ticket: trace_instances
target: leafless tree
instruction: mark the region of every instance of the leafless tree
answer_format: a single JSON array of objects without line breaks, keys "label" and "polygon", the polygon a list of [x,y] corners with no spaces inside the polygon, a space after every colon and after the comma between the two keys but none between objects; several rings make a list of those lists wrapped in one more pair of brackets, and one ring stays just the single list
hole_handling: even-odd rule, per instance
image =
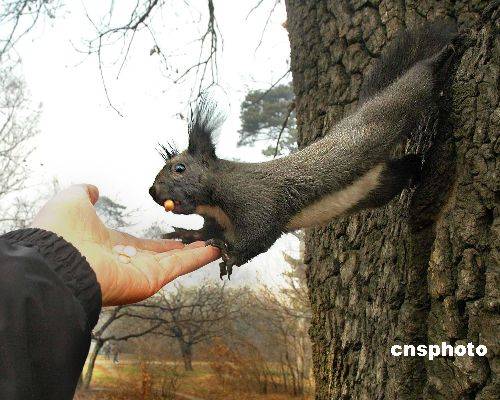
[{"label": "leafless tree", "polygon": [[[286,393],[293,396],[302,396],[307,393],[311,393],[311,368],[312,364],[311,345],[308,332],[311,320],[311,311],[305,274],[306,270],[303,261],[303,246],[301,246],[300,256],[296,258],[285,253],[285,259],[290,265],[289,271],[285,273],[285,284],[278,288],[272,288],[264,285],[259,289],[248,292],[244,300],[246,306],[240,308],[229,335],[214,341],[211,345],[208,352],[211,368],[220,385],[227,389],[265,394],[270,393]],[[298,231],[297,235],[300,240],[303,235]]]},{"label": "leafless tree", "polygon": [[[266,366],[254,364],[259,376],[258,384],[265,390],[284,391],[295,396],[304,394],[310,380],[311,364],[311,346],[308,333],[311,317],[311,313],[305,277],[305,267],[302,261],[302,257],[294,258],[285,253],[285,258],[292,268],[285,275],[286,284],[279,290],[263,286],[249,297],[249,306],[246,313],[241,315],[240,338],[244,343],[250,341],[254,346],[246,346],[247,357],[252,360],[265,359],[267,363],[276,363],[279,367],[281,377],[277,380],[274,374],[262,374]],[[245,363],[245,369],[253,368],[251,363]],[[238,351],[242,353],[242,347],[238,345]]]},{"label": "leafless tree", "polygon": [[259,40],[257,46],[255,50],[257,51],[261,45],[263,41],[264,36],[269,25],[271,18],[275,11],[277,7],[281,2],[281,0],[272,0],[268,1],[262,0],[258,0],[255,5],[251,8],[247,15],[247,19],[259,8],[263,7],[265,4],[263,3],[272,3],[270,8],[267,14],[267,17],[265,23],[261,32]]},{"label": "leafless tree", "polygon": [[[34,107],[30,101],[24,81],[19,74],[19,61],[6,60],[0,64],[0,201],[4,200],[7,195],[11,195],[24,187],[28,175],[27,160],[33,149],[32,138],[39,132],[37,127],[40,113],[40,107]],[[10,208],[0,210],[0,224],[5,227],[20,227],[24,226],[28,218],[32,213],[32,205],[21,198],[11,200]]]},{"label": "leafless tree", "polygon": [[8,206],[5,206],[6,210],[0,210],[0,232],[5,232],[10,230],[27,228],[32,220],[37,207],[36,202],[33,202],[23,197],[16,197],[15,199],[9,202]]},{"label": "leafless tree", "polygon": [[15,62],[10,63],[3,63],[0,69],[0,183],[0,199],[7,194],[20,189],[26,178],[26,159],[33,149],[28,146],[28,142],[38,132],[37,127],[40,110],[32,106],[28,98],[25,83],[16,70],[19,64]]},{"label": "leafless tree", "polygon": [[137,210],[128,210],[126,206],[118,203],[106,196],[101,196],[95,205],[96,211],[99,216],[106,226],[115,229],[122,229],[130,226],[134,215]]},{"label": "leafless tree", "polygon": [[135,316],[148,319],[151,321],[160,323],[154,334],[176,339],[183,358],[185,370],[193,370],[192,362],[194,346],[203,342],[207,342],[216,337],[224,336],[229,331],[229,323],[237,316],[241,309],[241,297],[245,294],[245,289],[227,289],[224,284],[205,282],[197,286],[189,287],[178,285],[175,291],[163,292],[152,298],[146,303],[135,306],[138,311]]},{"label": "leafless tree", "polygon": [[280,295],[268,288],[263,288],[256,295],[253,302],[255,306],[255,320],[254,328],[262,338],[263,342],[272,348],[279,362],[284,390],[296,396],[304,394],[305,386],[308,382],[311,365],[310,341],[308,335],[308,330],[310,323],[310,313],[302,308],[290,298],[285,295]]},{"label": "leafless tree", "polygon": [[[92,334],[92,340],[94,345],[88,359],[86,372],[83,378],[82,386],[86,390],[90,385],[97,356],[105,344],[111,342],[115,342],[126,341],[133,338],[144,336],[152,332],[160,326],[162,322],[160,321],[153,322],[149,321],[137,323],[136,315],[131,310],[131,306],[116,306],[118,307],[108,308],[101,313],[100,320],[97,328]],[[116,326],[126,319],[126,329],[121,328]]]},{"label": "leafless tree", "polygon": [[[121,44],[121,50],[118,59],[113,62],[119,66],[115,77],[119,77],[125,65],[134,40],[139,33],[146,32],[153,44],[149,51],[150,55],[158,55],[168,75],[174,83],[180,83],[188,77],[194,77],[194,83],[191,92],[192,101],[196,99],[202,92],[218,82],[218,75],[217,58],[222,46],[222,37],[218,28],[213,0],[205,0],[208,11],[208,17],[204,23],[206,27],[195,41],[199,42],[199,50],[198,57],[182,68],[173,68],[167,61],[168,50],[172,49],[172,42],[164,46],[158,42],[153,20],[156,14],[160,14],[170,7],[191,7],[187,1],[181,4],[164,0],[137,0],[130,10],[126,10],[126,5],[120,4],[120,13],[115,12],[118,3],[113,0],[109,0],[107,6],[99,8],[105,12],[97,16],[92,16],[86,11],[86,17],[95,29],[95,36],[86,41],[85,48],[79,50],[85,54],[93,54],[97,56],[99,72],[108,104],[121,116],[121,111],[113,104],[108,88],[104,70],[104,53],[111,45],[116,50]],[[65,5],[65,0],[0,0],[0,61],[4,60],[12,51],[19,40],[25,36],[44,20],[56,19],[56,11]],[[125,20],[115,17],[116,13],[122,15],[128,11],[130,16]]]}]

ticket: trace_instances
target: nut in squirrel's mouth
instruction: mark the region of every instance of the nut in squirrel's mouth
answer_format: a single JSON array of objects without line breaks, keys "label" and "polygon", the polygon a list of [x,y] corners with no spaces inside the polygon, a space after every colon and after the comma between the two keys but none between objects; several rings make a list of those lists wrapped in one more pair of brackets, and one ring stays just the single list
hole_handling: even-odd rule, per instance
[{"label": "nut in squirrel's mouth", "polygon": [[179,211],[179,210],[181,206],[181,202],[179,201],[175,201],[171,199],[167,199],[163,204],[166,211],[168,212],[173,211],[171,212]]}]

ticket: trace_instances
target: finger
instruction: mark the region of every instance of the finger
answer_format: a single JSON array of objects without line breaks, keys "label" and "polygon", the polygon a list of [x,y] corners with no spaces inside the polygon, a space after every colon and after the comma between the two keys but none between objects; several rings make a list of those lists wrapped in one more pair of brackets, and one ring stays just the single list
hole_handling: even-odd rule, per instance
[{"label": "finger", "polygon": [[32,226],[52,230],[56,229],[59,234],[63,236],[63,232],[70,233],[68,229],[76,224],[82,225],[103,224],[97,217],[93,203],[97,201],[99,194],[97,187],[93,185],[80,184],[71,186],[58,193],[42,207],[33,220]]},{"label": "finger", "polygon": [[[183,249],[197,248],[205,246],[205,242],[194,242],[181,247],[176,249],[168,250],[168,254],[172,254],[181,251],[185,250]],[[139,251],[142,253],[153,256],[158,260],[163,257],[165,257],[166,252],[162,251],[161,253],[153,251],[140,249]]]},{"label": "finger", "polygon": [[152,254],[154,255],[156,260],[158,261],[165,257],[185,250],[186,249],[192,249],[196,248],[205,247],[205,242],[194,242],[184,246],[184,248],[175,249],[160,253],[149,252],[147,253]]},{"label": "finger", "polygon": [[187,249],[173,253],[165,253],[165,257],[158,257],[158,261],[168,274],[165,283],[174,279],[180,276],[194,271],[211,262],[215,261],[220,255],[220,249],[210,246],[204,246],[190,249]]},{"label": "finger", "polygon": [[185,248],[194,248],[205,247],[206,245],[204,241],[196,241],[198,242],[193,242],[186,245],[185,244]]},{"label": "finger", "polygon": [[98,188],[94,185],[90,184],[83,184],[82,186],[85,188],[89,198],[92,204],[95,205],[97,202],[99,198],[99,192]]},{"label": "finger", "polygon": [[63,202],[66,204],[74,204],[82,202],[89,203],[93,205],[96,203],[99,198],[99,192],[97,187],[93,185],[87,184],[76,184],[78,185],[73,185],[60,192],[55,196],[53,200],[57,202]]},{"label": "finger", "polygon": [[160,239],[146,239],[138,238],[132,235],[122,232],[114,230],[110,230],[111,240],[113,245],[121,244],[124,245],[130,245],[136,247],[137,249],[150,251],[158,253],[162,253],[167,252],[171,250],[184,248],[184,244],[180,241]]}]

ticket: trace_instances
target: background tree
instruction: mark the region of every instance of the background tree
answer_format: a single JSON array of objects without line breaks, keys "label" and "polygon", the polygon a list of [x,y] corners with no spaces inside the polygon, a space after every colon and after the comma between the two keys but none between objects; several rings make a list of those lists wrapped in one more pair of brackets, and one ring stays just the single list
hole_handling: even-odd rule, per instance
[{"label": "background tree", "polygon": [[32,108],[24,81],[18,73],[19,62],[13,63],[3,63],[0,69],[0,180],[2,184],[0,188],[0,199],[7,194],[21,189],[27,177],[26,168],[26,159],[33,149],[28,146],[28,141],[36,135],[39,116],[39,108]]},{"label": "background tree", "polygon": [[291,396],[303,396],[307,393],[311,393],[311,345],[308,334],[311,316],[303,265],[300,260],[287,256],[287,258],[293,265],[290,271],[285,274],[285,283],[279,288],[272,288],[264,285],[249,292],[244,301],[246,306],[241,308],[236,316],[229,334],[212,342],[208,350],[211,367],[220,384],[224,387],[249,393],[258,393],[262,394],[281,393]]},{"label": "background tree", "polygon": [[263,154],[267,156],[272,156],[276,154],[287,154],[297,149],[297,140],[296,119],[294,109],[294,95],[291,83],[287,84],[274,86],[266,90],[250,90],[241,105],[241,112],[240,117],[242,126],[239,132],[240,136],[238,142],[238,146],[254,146],[256,143],[264,141],[266,143],[271,142],[267,148],[263,150]]},{"label": "background tree", "polygon": [[[297,112],[299,145],[303,147],[323,134],[337,121],[354,109],[363,74],[398,30],[430,20],[453,19],[468,37],[459,52],[458,60],[451,69],[445,93],[444,108],[436,129],[430,128],[419,143],[413,138],[407,148],[423,153],[425,161],[421,184],[414,190],[406,190],[386,207],[339,219],[324,227],[307,231],[305,260],[308,265],[308,281],[313,313],[311,331],[317,399],[465,399],[494,399],[499,393],[498,299],[499,295],[498,179],[499,125],[498,93],[500,43],[498,39],[499,13],[497,1],[370,2],[326,0],[311,2],[287,0],[288,27],[291,46],[291,60]],[[391,357],[388,349],[395,343],[434,344],[444,341],[455,344],[474,343],[487,345],[487,357],[441,358],[430,361],[420,357]]]},{"label": "background tree", "polygon": [[[274,291],[267,287],[262,288],[254,293],[248,328],[259,339],[255,342],[255,348],[260,350],[266,360],[276,362],[281,372],[281,379],[282,391],[289,393],[294,396],[301,396],[305,394],[306,386],[309,382],[309,376],[311,368],[311,345],[308,335],[308,331],[310,324],[310,308],[307,303],[302,308],[296,301],[297,290],[301,292],[306,292],[305,284],[301,290],[296,282],[293,286],[287,286],[280,292]],[[247,339],[252,335],[247,335]]]},{"label": "background tree", "polygon": [[116,306],[118,307],[106,308],[101,312],[99,324],[97,325],[92,334],[92,340],[94,344],[88,358],[86,370],[83,378],[82,385],[83,389],[88,389],[91,382],[97,357],[102,348],[111,342],[114,344],[118,342],[126,341],[133,338],[138,338],[147,335],[159,327],[160,323],[152,323],[139,317],[131,312],[130,306]]},{"label": "background tree", "polygon": [[145,229],[141,236],[152,239],[161,239],[162,237],[165,233],[165,228],[160,225],[160,224],[156,222],[152,224],[152,225]]},{"label": "background tree", "polygon": [[106,196],[101,196],[95,205],[97,213],[104,223],[107,226],[114,229],[122,229],[130,226],[135,210],[127,210],[127,207],[116,202]]},{"label": "background tree", "polygon": [[[4,200],[7,195],[12,195],[24,188],[28,177],[27,160],[33,149],[32,139],[38,132],[38,123],[40,112],[40,107],[35,107],[31,104],[24,80],[20,74],[20,61],[3,60],[0,66],[0,191],[0,203]],[[13,201],[10,207],[0,209],[0,223],[3,230],[21,227],[25,225],[28,218],[32,216],[32,206],[20,197]]]},{"label": "background tree", "polygon": [[241,302],[235,300],[242,297],[244,290],[235,289],[229,291],[224,285],[206,282],[197,286],[189,287],[178,285],[175,291],[163,292],[149,300],[145,306],[154,314],[149,314],[151,319],[162,323],[154,333],[175,339],[178,344],[184,363],[185,371],[192,371],[193,348],[198,344],[207,342],[214,338],[223,336],[228,332],[230,322],[238,313]]},{"label": "background tree", "polygon": [[284,253],[285,260],[290,264],[290,270],[284,273],[285,282],[278,292],[265,286],[255,293],[255,309],[260,316],[254,320],[260,322],[255,325],[258,334],[268,338],[270,347],[277,351],[277,357],[282,373],[284,390],[294,396],[304,395],[311,370],[311,343],[308,335],[311,319],[311,311],[306,282],[305,265],[302,260],[303,250],[303,242],[301,242],[301,257],[296,258]]}]

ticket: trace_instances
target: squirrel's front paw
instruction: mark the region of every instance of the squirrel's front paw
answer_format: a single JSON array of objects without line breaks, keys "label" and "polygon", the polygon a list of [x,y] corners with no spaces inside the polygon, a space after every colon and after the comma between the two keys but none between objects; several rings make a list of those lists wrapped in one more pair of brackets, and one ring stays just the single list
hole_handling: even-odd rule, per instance
[{"label": "squirrel's front paw", "polygon": [[213,239],[206,240],[205,243],[206,246],[211,246],[216,247],[220,249],[222,258],[224,259],[227,255],[229,248],[227,243],[220,239],[219,239],[211,238]]},{"label": "squirrel's front paw", "polygon": [[162,239],[179,239],[185,244],[187,244],[204,239],[202,233],[198,230],[190,230],[182,228],[173,227],[174,231],[172,232],[166,233],[162,235]]},{"label": "squirrel's front paw", "polygon": [[209,239],[204,244],[219,248],[221,252],[222,261],[219,265],[220,269],[220,276],[221,280],[226,274],[230,280],[232,272],[232,268],[235,264],[237,258],[230,254],[228,244],[220,239]]},{"label": "squirrel's front paw", "polygon": [[226,276],[227,274],[229,281],[232,274],[233,266],[236,265],[236,257],[234,256],[228,256],[228,258],[227,259],[222,261],[219,265],[220,269],[220,279],[222,280],[224,276]]},{"label": "squirrel's front paw", "polygon": [[220,239],[210,239],[204,242],[206,245],[210,245],[218,248],[221,250],[221,254],[222,262],[219,264],[220,268],[220,279],[227,275],[229,280],[234,266],[240,266],[250,259],[249,258],[245,258],[244,253],[237,250],[231,245],[227,243]]}]

